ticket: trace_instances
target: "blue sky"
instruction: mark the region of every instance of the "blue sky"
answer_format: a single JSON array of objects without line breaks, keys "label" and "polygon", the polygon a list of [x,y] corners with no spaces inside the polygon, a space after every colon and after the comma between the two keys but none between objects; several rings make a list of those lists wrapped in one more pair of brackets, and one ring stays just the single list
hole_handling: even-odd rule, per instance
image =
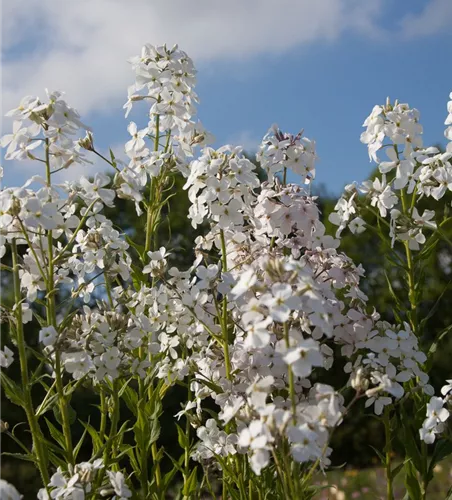
[{"label": "blue sky", "polygon": [[[452,88],[452,67],[450,60],[452,45],[452,0],[414,0],[410,2],[391,0],[319,0],[315,6],[307,0],[282,1],[280,6],[287,14],[261,10],[278,8],[278,4],[264,0],[251,0],[248,12],[238,0],[230,0],[227,11],[220,3],[199,1],[200,12],[179,12],[184,3],[176,2],[174,29],[156,24],[154,30],[138,15],[133,19],[131,41],[126,29],[122,38],[111,32],[124,14],[119,8],[96,11],[85,18],[75,11],[59,10],[57,0],[28,0],[35,10],[36,23],[29,27],[21,12],[21,1],[6,0],[4,8],[10,19],[3,27],[3,114],[27,93],[43,96],[45,87],[67,90],[67,100],[81,111],[84,119],[94,130],[98,145],[103,149],[112,146],[118,153],[128,136],[122,107],[126,94],[126,85],[133,82],[133,76],[124,59],[139,52],[142,42],[160,43],[167,32],[169,44],[175,41],[192,56],[198,69],[199,118],[217,139],[216,145],[227,143],[243,144],[247,150],[256,149],[262,136],[274,122],[284,130],[295,134],[303,127],[306,136],[316,141],[319,158],[316,185],[323,184],[330,193],[338,194],[346,183],[365,180],[372,168],[365,147],[359,140],[363,121],[374,105],[385,101],[387,95],[420,109],[426,144],[446,142],[443,134],[447,100]],[[33,166],[15,165],[5,162],[5,185],[19,184],[35,172]],[[89,174],[102,166],[96,165],[71,172],[70,177]],[[146,12],[153,18],[164,19],[165,13],[157,10]],[[67,26],[78,26],[81,33],[73,34]],[[7,133],[11,123],[3,121],[3,133]],[[149,7],[140,0],[135,1],[143,10]],[[140,120],[140,112],[135,110],[132,119]],[[53,11],[53,24],[45,17]],[[183,22],[183,16],[188,17],[188,29]],[[292,10],[297,19],[289,20]],[[196,30],[205,29],[205,37]]]}]

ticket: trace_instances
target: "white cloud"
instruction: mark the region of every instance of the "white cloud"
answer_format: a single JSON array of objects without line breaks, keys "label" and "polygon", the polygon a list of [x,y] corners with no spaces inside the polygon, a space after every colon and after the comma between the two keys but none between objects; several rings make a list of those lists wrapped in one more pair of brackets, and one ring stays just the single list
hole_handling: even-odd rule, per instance
[{"label": "white cloud", "polygon": [[162,2],[147,0],[3,0],[2,22],[4,50],[11,55],[3,63],[3,106],[5,110],[15,106],[22,96],[29,94],[42,95],[45,87],[66,91],[68,101],[84,114],[90,111],[115,108],[124,102],[127,88],[133,77],[125,60],[138,52],[144,43],[178,43],[196,62],[222,59],[237,60],[258,54],[275,53],[315,41],[335,41],[345,32],[353,31],[378,36],[375,19],[380,12],[383,0],[263,0],[169,0]]},{"label": "white cloud", "polygon": [[407,38],[411,38],[421,36],[428,36],[437,34],[442,31],[450,30],[452,19],[452,0],[431,0],[419,14],[410,14],[404,17],[401,22],[402,31],[402,35]]},{"label": "white cloud", "polygon": [[251,154],[255,153],[258,149],[262,140],[262,138],[266,132],[264,129],[261,137],[257,136],[256,134],[249,130],[243,130],[238,133],[232,136],[225,142],[234,146],[242,146],[245,152]]}]

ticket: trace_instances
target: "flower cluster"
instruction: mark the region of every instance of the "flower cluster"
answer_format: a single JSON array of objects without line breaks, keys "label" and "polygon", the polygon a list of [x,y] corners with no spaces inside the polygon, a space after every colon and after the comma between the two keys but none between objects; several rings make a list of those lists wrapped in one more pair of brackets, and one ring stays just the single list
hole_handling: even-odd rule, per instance
[{"label": "flower cluster", "polygon": [[[448,191],[452,191],[452,154],[449,147],[444,154],[434,147],[422,148],[422,127],[419,122],[420,113],[415,109],[411,109],[407,104],[392,104],[388,101],[385,106],[375,106],[371,114],[364,123],[367,128],[361,137],[362,142],[368,145],[369,155],[371,159],[378,163],[379,176],[372,181],[366,181],[360,186],[353,184],[346,187],[345,192],[336,205],[335,210],[330,216],[329,221],[338,226],[337,237],[346,226],[354,233],[363,231],[366,226],[360,213],[375,207],[377,215],[382,218],[390,217],[390,235],[394,246],[395,241],[407,242],[411,250],[418,250],[426,241],[425,231],[431,231],[437,229],[436,215],[433,210],[426,210],[420,215],[415,202],[423,197],[431,197],[438,202]],[[378,161],[377,152],[383,148],[389,161]],[[363,194],[370,203],[360,201],[359,194]],[[445,124],[452,122],[450,113]],[[450,127],[447,128],[446,137],[450,137]],[[390,141],[384,144],[385,138]]]},{"label": "flower cluster", "polygon": [[188,189],[189,198],[192,204],[189,213],[192,224],[195,228],[205,220],[210,219],[219,228],[223,230],[229,229],[239,231],[243,225],[244,219],[243,213],[244,209],[249,202],[250,190],[259,186],[259,181],[255,169],[255,165],[241,154],[241,148],[233,148],[229,146],[225,146],[217,150],[205,147],[199,159],[193,161],[190,165],[190,172],[183,189]]},{"label": "flower cluster", "polygon": [[290,170],[301,177],[303,183],[308,184],[314,180],[315,176],[315,165],[316,155],[314,142],[303,136],[303,131],[294,136],[294,135],[283,132],[274,124],[263,139],[258,153],[257,158],[261,166],[267,173],[270,179],[274,177],[276,173],[286,170]]},{"label": "flower cluster", "polygon": [[98,493],[102,497],[110,498],[113,500],[126,500],[132,496],[132,493],[125,481],[124,475],[120,472],[104,471],[104,465],[102,459],[98,459],[93,462],[86,462],[80,463],[71,468],[66,472],[59,468],[56,473],[52,476],[50,482],[47,486],[47,489],[43,488],[38,492],[38,500],[63,499],[71,499],[83,500],[91,493],[96,493],[92,490],[100,475],[101,482],[104,475],[106,474],[106,479],[100,487]]},{"label": "flower cluster", "polygon": [[[449,96],[451,100],[449,101],[447,105],[448,115],[445,122],[445,125],[449,125],[448,126],[445,131],[445,137],[450,141],[452,141],[452,92]],[[447,146],[447,152],[452,152],[452,142],[449,142]]]},{"label": "flower cluster", "polygon": [[425,443],[430,444],[434,442],[436,438],[436,435],[442,433],[445,429],[445,423],[451,414],[444,406],[448,406],[451,400],[452,380],[446,380],[447,384],[441,388],[441,393],[444,398],[433,396],[427,405],[426,413],[426,417],[420,430],[419,431],[420,437]]},{"label": "flower cluster", "polygon": [[80,115],[61,98],[63,94],[57,91],[50,92],[46,89],[48,103],[42,102],[38,97],[30,96],[24,97],[18,107],[8,112],[6,116],[13,118],[13,133],[3,136],[0,143],[3,148],[7,147],[5,159],[10,160],[18,160],[35,159],[39,149],[45,144],[46,155],[49,155],[49,162],[52,170],[59,170],[64,169],[75,163],[86,163],[78,140],[73,140],[80,130],[90,130],[80,121]]},{"label": "flower cluster", "polygon": [[[131,59],[136,81],[129,89],[126,117],[136,101],[150,101],[149,122],[142,130],[132,121],[127,128],[131,136],[124,148],[129,161],[106,160],[116,171],[114,177],[102,174],[59,185],[52,184],[52,173],[73,163],[86,161],[80,150],[103,156],[94,147],[94,136],[58,93],[49,94],[50,104],[43,105],[39,99],[27,98],[10,115],[15,118],[14,133],[1,139],[9,159],[37,159],[46,165],[46,178],[36,176],[22,187],[0,190],[0,256],[12,253],[15,305],[6,313],[24,365],[24,325],[35,317],[39,322],[40,359],[55,380],[37,413],[39,417],[58,401],[64,436],[50,432],[66,445],[67,467],[58,458],[53,462],[58,469],[38,498],[83,498],[98,495],[122,499],[133,496],[119,465],[127,456],[144,493],[151,490],[147,475],[151,453],[158,471],[158,416],[164,394],[174,384],[186,385],[188,396],[176,418],[187,418],[186,436],[178,441],[184,448],[184,483],[188,478],[189,457],[205,466],[224,470],[234,460],[247,460],[256,477],[281,455],[311,471],[329,466],[331,432],[344,420],[351,405],[360,398],[377,414],[414,392],[434,395],[424,367],[427,358],[420,348],[414,320],[390,324],[371,308],[361,287],[364,270],[339,250],[341,233],[346,227],[358,234],[367,227],[360,213],[363,204],[380,218],[387,218],[391,240],[405,243],[408,255],[426,242],[426,232],[439,229],[433,210],[417,211],[416,197],[442,198],[452,187],[452,152],[440,154],[435,148],[423,149],[418,111],[397,103],[374,107],[361,138],[374,161],[383,147],[390,161],[378,163],[381,176],[360,186],[349,185],[329,220],[339,227],[335,237],[329,235],[316,200],[306,188],[287,181],[296,174],[309,186],[315,176],[315,144],[300,133],[294,136],[273,127],[263,139],[257,157],[261,170],[237,146],[207,147],[210,136],[192,118],[195,113],[195,70],[191,59],[177,48],[145,46],[140,56]],[[172,249],[157,245],[156,233],[169,184],[175,175],[183,175],[190,205],[188,216],[194,228],[206,229],[195,241],[195,258],[188,270],[169,266]],[[67,404],[73,391],[83,383],[101,395],[102,418],[99,433],[87,426],[96,448],[104,447],[104,458],[76,464],[71,451]],[[106,215],[118,197],[132,201],[138,215],[147,213],[143,247],[121,232]],[[442,398],[431,398],[420,438],[432,443],[448,415]],[[350,375],[346,388],[318,382],[335,365]],[[121,397],[137,419],[131,429],[118,427]],[[0,366],[6,368],[14,361],[14,353],[6,346],[0,353]],[[29,399],[24,401],[34,434],[38,423]],[[39,467],[46,461],[35,433],[33,437]],[[126,432],[134,432],[134,445],[117,445]],[[84,139],[71,139],[81,128],[88,130]],[[197,443],[191,446],[190,426],[196,429]],[[36,156],[43,144],[44,157]],[[196,158],[195,146],[203,147]]]}]

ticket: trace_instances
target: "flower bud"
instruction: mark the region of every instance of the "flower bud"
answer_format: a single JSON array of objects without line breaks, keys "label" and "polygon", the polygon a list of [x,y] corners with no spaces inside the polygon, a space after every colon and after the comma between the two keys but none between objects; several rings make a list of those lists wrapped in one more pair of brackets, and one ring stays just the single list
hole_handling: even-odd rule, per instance
[{"label": "flower bud", "polygon": [[351,383],[351,385],[357,392],[366,391],[369,385],[369,381],[368,380],[365,376],[364,369],[359,367],[351,377],[350,385]]},{"label": "flower bud", "polygon": [[93,134],[89,131],[88,131],[83,139],[79,139],[78,143],[82,148],[87,150],[90,151],[94,151],[94,143]]}]

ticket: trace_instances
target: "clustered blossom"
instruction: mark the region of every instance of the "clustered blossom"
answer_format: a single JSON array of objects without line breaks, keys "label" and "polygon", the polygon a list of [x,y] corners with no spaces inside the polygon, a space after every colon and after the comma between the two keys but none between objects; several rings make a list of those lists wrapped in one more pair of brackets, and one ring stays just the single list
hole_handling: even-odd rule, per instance
[{"label": "clustered blossom", "polygon": [[[114,178],[101,174],[56,186],[37,176],[23,186],[0,191],[0,254],[12,243],[22,246],[19,275],[23,301],[10,314],[9,321],[31,322],[33,309],[45,295],[66,294],[77,310],[70,309],[70,322],[56,316],[42,321],[38,340],[53,372],[60,368],[71,378],[111,391],[111,382],[159,378],[167,387],[186,381],[191,398],[176,417],[186,416],[199,439],[190,456],[204,465],[221,466],[217,458],[245,454],[257,476],[270,464],[274,452],[285,442],[295,462],[328,467],[331,450],[329,443],[332,430],[346,417],[347,403],[339,388],[317,382],[317,374],[339,362],[350,376],[348,384],[378,415],[409,391],[421,390],[431,396],[434,392],[422,367],[426,359],[409,324],[393,325],[381,320],[378,312],[370,310],[360,284],[365,271],[338,249],[340,233],[347,226],[356,234],[366,229],[356,200],[364,192],[381,217],[390,216],[393,238],[408,242],[414,250],[424,243],[423,231],[436,229],[434,213],[413,209],[409,219],[396,210],[401,189],[439,199],[452,184],[450,156],[422,147],[418,112],[400,104],[376,107],[365,123],[367,129],[362,138],[374,160],[386,136],[393,142],[386,148],[390,162],[380,163],[381,178],[360,187],[348,186],[330,220],[340,227],[335,237],[327,234],[315,197],[299,185],[287,183],[287,171],[301,176],[306,185],[315,178],[315,144],[300,133],[294,136],[273,127],[264,138],[256,158],[268,179],[261,182],[255,164],[245,157],[240,147],[224,146],[216,150],[206,146],[209,136],[193,119],[197,97],[194,91],[195,71],[191,59],[177,48],[144,46],[141,55],[130,60],[136,75],[125,108],[128,115],[136,101],[150,101],[149,124],[141,130],[131,121],[125,151],[129,163],[110,160],[116,171]],[[191,205],[188,216],[194,228],[201,226],[207,230],[196,239],[195,260],[187,271],[168,266],[170,251],[165,246],[139,251],[140,271],[132,260],[130,242],[104,214],[117,197],[132,200],[139,215],[150,208],[146,188],[162,187],[169,172],[183,174]],[[35,158],[42,143],[50,166],[47,177],[70,163],[86,161],[80,151],[95,151],[92,132],[76,142],[68,138],[85,126],[57,92],[50,95],[49,105],[27,97],[11,115],[15,118],[14,133],[2,139],[9,159]],[[94,479],[105,478],[98,494],[124,500],[132,495],[122,472],[110,471],[100,459],[58,469],[48,486],[51,498],[81,498],[94,493]],[[445,413],[434,414],[439,402],[431,402],[425,429],[434,434]],[[13,361],[13,353],[7,346],[0,353],[0,366],[7,368]],[[210,398],[218,407],[218,417],[212,417]],[[30,189],[32,181],[42,184],[38,190]],[[192,161],[196,146],[203,148]],[[50,498],[43,488],[40,499]]]},{"label": "clustered blossom", "polygon": [[6,116],[13,118],[13,133],[3,136],[0,142],[2,148],[7,147],[5,159],[10,160],[17,160],[36,159],[39,152],[45,147],[49,154],[51,170],[58,170],[66,168],[75,163],[85,163],[86,161],[76,137],[80,130],[90,130],[81,122],[79,113],[72,108],[61,98],[63,94],[57,91],[51,92],[46,89],[48,103],[42,102],[38,97],[30,96],[24,97],[18,107],[8,112]]},{"label": "clustered blossom", "polygon": [[138,216],[143,212],[141,207],[143,200],[142,191],[151,179],[158,177],[174,168],[187,171],[186,158],[193,156],[193,147],[207,144],[213,137],[205,131],[201,123],[191,120],[196,112],[197,96],[194,90],[196,70],[191,59],[176,46],[170,49],[165,46],[157,46],[145,45],[142,49],[141,55],[129,59],[136,76],[135,83],[128,88],[128,100],[124,106],[127,118],[135,102],[146,101],[150,104],[149,119],[147,126],[139,130],[135,122],[131,122],[127,128],[132,138],[125,144],[125,152],[130,162],[118,173],[117,180],[119,187],[117,196],[135,201]]},{"label": "clustered blossom", "polygon": [[[132,493],[127,484],[124,475],[120,472],[104,471],[103,459],[98,459],[93,462],[84,462],[77,464],[73,467],[69,467],[69,471],[64,471],[59,467],[57,471],[51,478],[50,482],[47,486],[47,489],[43,488],[38,492],[38,500],[62,499],[83,500],[91,493],[99,495],[104,498],[109,498],[112,500],[126,500],[132,497]],[[93,490],[94,485],[99,476],[104,479],[98,492]]]},{"label": "clustered blossom", "polygon": [[193,161],[190,166],[190,173],[184,188],[188,190],[189,198],[192,204],[190,208],[189,215],[195,228],[205,220],[210,218],[221,230],[230,229],[240,230],[244,221],[243,210],[249,202],[250,190],[257,187],[259,183],[254,164],[249,160],[241,155],[241,148],[233,148],[229,146],[225,146],[216,151],[211,148],[204,149],[199,159]]},{"label": "clustered blossom", "polygon": [[315,165],[316,155],[314,142],[303,136],[303,131],[294,136],[290,134],[284,133],[279,129],[277,125],[273,125],[263,139],[258,153],[257,158],[262,168],[267,172],[269,179],[273,179],[276,173],[280,172],[287,169],[300,176],[303,183],[308,184],[314,180],[315,176]]},{"label": "clustered blossom", "polygon": [[447,146],[447,152],[451,153],[452,151],[452,92],[449,97],[450,97],[450,100],[447,105],[448,115],[444,124],[448,126],[445,131],[445,137],[450,141]]},{"label": "clustered blossom", "polygon": [[[431,197],[438,202],[448,191],[452,191],[452,153],[449,142],[446,153],[442,153],[435,147],[424,148],[422,142],[422,127],[419,122],[420,114],[418,110],[397,102],[393,105],[388,101],[384,106],[375,106],[371,114],[363,123],[367,130],[361,134],[361,141],[367,144],[370,158],[377,163],[381,176],[372,181],[366,181],[361,185],[353,184],[346,186],[344,195],[338,200],[334,212],[330,214],[329,220],[338,227],[337,238],[347,226],[353,234],[361,232],[367,227],[360,214],[369,208],[365,202],[360,202],[360,195],[364,195],[381,218],[389,218],[390,232],[393,246],[396,241],[407,242],[411,250],[419,250],[426,241],[425,231],[434,231],[437,227],[434,210],[427,210],[420,214],[415,204],[418,198]],[[449,113],[445,123],[449,126],[452,122],[451,101],[447,104]],[[383,148],[388,161],[380,161],[376,153]],[[412,205],[409,213],[402,209],[408,201]],[[452,138],[450,125],[445,132],[446,138]]]},{"label": "clustered blossom", "polygon": [[446,408],[450,406],[451,398],[452,380],[446,380],[447,384],[441,388],[441,393],[443,397],[439,397],[433,396],[427,405],[426,413],[426,417],[420,430],[419,431],[420,437],[425,443],[430,444],[434,442],[436,438],[436,435],[442,433],[445,429],[445,421],[449,418],[450,414],[449,410]]}]

